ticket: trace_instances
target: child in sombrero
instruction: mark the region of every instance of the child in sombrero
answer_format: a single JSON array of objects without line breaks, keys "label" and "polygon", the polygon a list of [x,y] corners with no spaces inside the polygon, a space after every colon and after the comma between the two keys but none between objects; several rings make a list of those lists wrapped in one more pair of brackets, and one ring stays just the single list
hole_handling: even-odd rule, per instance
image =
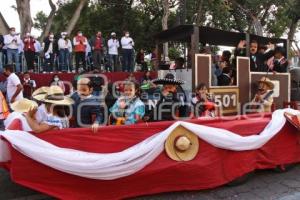
[{"label": "child in sombrero", "polygon": [[269,78],[265,77],[262,77],[258,83],[259,83],[258,90],[253,99],[252,102],[253,103],[260,105],[262,105],[263,110],[261,111],[266,112],[271,112],[271,107],[273,103],[273,96],[274,90],[273,92],[274,86],[274,85]]},{"label": "child in sombrero", "polygon": [[52,86],[48,89],[50,90],[45,94],[36,95],[34,98],[39,101],[45,104],[46,109],[47,113],[47,116],[45,121],[39,122],[35,119],[35,114],[37,110],[38,109],[33,109],[26,113],[24,115],[30,127],[34,132],[38,133],[47,131],[51,130],[67,128],[69,127],[69,121],[66,114],[66,106],[69,106],[73,104],[73,100],[71,98],[64,96],[64,92],[62,90],[59,86]]}]

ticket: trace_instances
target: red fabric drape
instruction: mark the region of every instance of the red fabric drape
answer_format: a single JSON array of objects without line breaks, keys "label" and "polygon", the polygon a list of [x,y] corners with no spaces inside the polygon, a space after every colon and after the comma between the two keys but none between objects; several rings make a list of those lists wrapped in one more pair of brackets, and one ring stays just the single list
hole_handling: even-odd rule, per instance
[{"label": "red fabric drape", "polygon": [[[140,171],[133,175],[115,180],[109,181],[96,180],[88,179],[71,175],[58,171],[36,162],[30,159],[13,149],[10,170],[12,180],[24,186],[43,192],[61,199],[119,199],[128,197],[172,191],[193,190],[207,189],[216,187],[231,181],[240,176],[256,169],[272,168],[279,164],[291,163],[300,161],[300,153],[299,136],[296,129],[288,123],[279,133],[259,150],[237,152],[220,149],[213,146],[199,139],[200,146],[198,154],[195,159],[189,162],[177,162],[168,158],[165,151],[149,165]],[[43,139],[61,147],[71,148],[91,152],[100,152],[105,153],[121,151],[170,126],[173,122],[161,122],[149,124],[139,124],[135,126],[107,127],[100,130],[98,134],[94,134],[88,129],[73,130],[69,129],[57,132],[50,132],[37,135]],[[219,120],[205,121],[201,121],[197,120],[192,122],[226,129],[244,136],[256,134],[260,133],[269,121],[269,116],[262,119],[253,119],[249,120],[245,119],[230,121]]]}]

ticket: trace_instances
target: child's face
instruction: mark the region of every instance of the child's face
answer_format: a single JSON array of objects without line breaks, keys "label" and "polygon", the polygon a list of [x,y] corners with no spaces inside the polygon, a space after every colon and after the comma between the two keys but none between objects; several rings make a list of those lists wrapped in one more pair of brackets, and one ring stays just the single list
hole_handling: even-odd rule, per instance
[{"label": "child's face", "polygon": [[28,80],[29,78],[30,80],[30,75],[28,74],[24,74],[24,79]]},{"label": "child's face", "polygon": [[176,85],[173,85],[169,84],[171,85],[166,85],[164,86],[164,90],[170,92],[175,93],[176,91]]},{"label": "child's face", "polygon": [[133,84],[128,84],[130,85],[125,85],[124,90],[124,94],[125,96],[131,98],[129,97],[134,97],[135,96],[135,92],[136,92],[135,88]]},{"label": "child's face", "polygon": [[197,91],[197,92],[199,95],[203,95],[207,93],[207,88],[205,87],[202,88]]},{"label": "child's face", "polygon": [[78,92],[80,95],[81,96],[88,96],[92,93],[92,89],[87,86],[89,85],[83,84],[78,84],[77,87]]}]

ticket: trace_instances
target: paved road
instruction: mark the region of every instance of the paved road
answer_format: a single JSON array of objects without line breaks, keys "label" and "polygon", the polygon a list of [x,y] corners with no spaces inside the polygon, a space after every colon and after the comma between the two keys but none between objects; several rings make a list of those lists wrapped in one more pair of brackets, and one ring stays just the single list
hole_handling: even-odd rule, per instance
[{"label": "paved road", "polygon": [[[241,185],[232,187],[226,186],[220,187],[213,190],[202,191],[184,192],[168,193],[151,196],[140,197],[133,200],[188,200],[192,199],[207,200],[300,200],[300,164],[291,170],[285,173],[278,173],[269,170],[259,171],[245,183]],[[11,182],[8,173],[1,169],[0,172],[0,200],[50,200],[51,198],[18,185]]]}]

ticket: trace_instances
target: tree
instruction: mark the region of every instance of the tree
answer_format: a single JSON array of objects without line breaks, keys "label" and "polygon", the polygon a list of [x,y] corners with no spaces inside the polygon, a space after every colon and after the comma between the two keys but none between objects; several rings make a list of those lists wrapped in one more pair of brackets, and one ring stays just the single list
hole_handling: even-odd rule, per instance
[{"label": "tree", "polygon": [[80,0],[80,1],[77,8],[72,17],[70,21],[66,30],[66,31],[69,35],[73,30],[80,16],[81,12],[84,7],[89,1],[90,0]]},{"label": "tree", "polygon": [[54,18],[56,11],[56,7],[54,3],[53,4],[52,0],[48,0],[48,2],[51,8],[51,11],[47,18],[46,24],[45,25],[43,29],[43,31],[40,37],[40,41],[43,41],[45,37],[49,34]]},{"label": "tree", "polygon": [[[162,24],[162,28],[163,30],[167,30],[168,28],[168,21],[170,14],[169,0],[162,0],[163,11]],[[168,56],[168,43],[164,43],[163,47],[164,61]]]},{"label": "tree", "polygon": [[17,6],[16,8],[19,16],[21,31],[21,36],[24,36],[26,32],[31,32],[31,29],[33,25],[33,22],[31,17],[30,0],[16,0],[16,4]]}]

